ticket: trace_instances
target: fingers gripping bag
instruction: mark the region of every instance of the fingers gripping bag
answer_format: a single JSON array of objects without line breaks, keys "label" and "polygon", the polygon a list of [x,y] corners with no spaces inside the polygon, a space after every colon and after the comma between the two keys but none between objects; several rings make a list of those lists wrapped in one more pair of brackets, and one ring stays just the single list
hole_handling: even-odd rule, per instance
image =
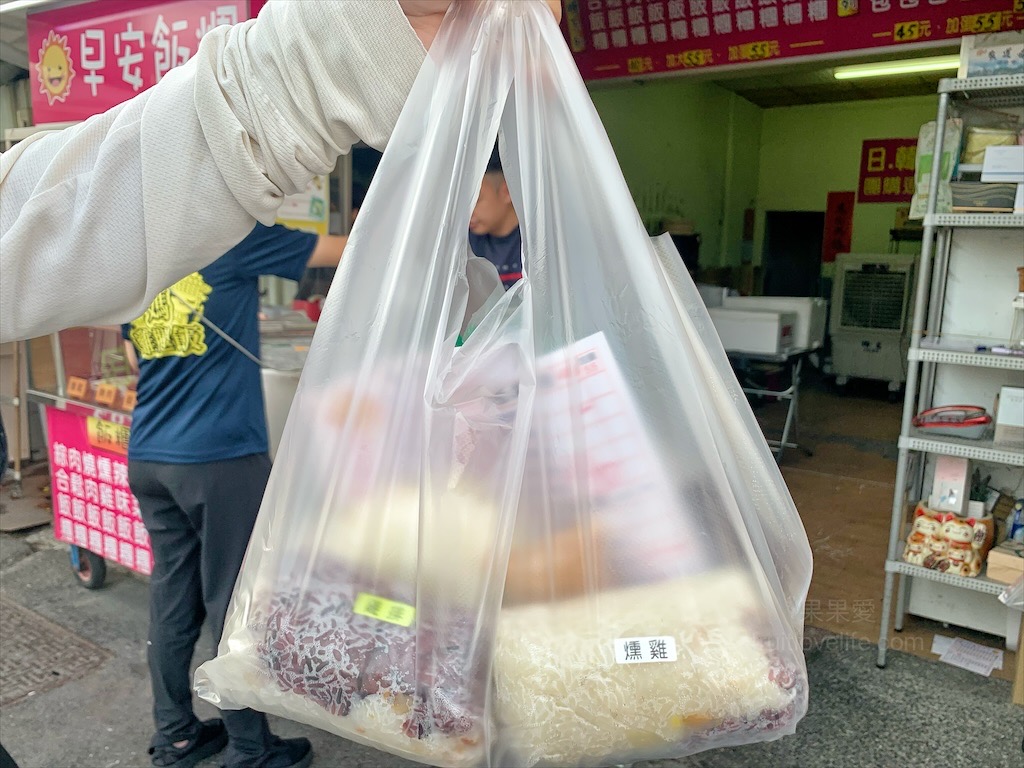
[{"label": "fingers gripping bag", "polygon": [[[595,766],[677,756],[790,735],[807,709],[807,678],[802,652],[803,607],[811,572],[810,550],[796,510],[700,300],[669,240],[648,239],[603,129],[557,26],[540,0],[454,2],[426,60],[374,178],[316,332],[215,658],[198,669],[199,695],[223,708],[250,707],[303,722],[422,763],[440,766]],[[505,293],[482,286],[467,243],[468,222],[496,139],[522,232],[524,277]]]}]

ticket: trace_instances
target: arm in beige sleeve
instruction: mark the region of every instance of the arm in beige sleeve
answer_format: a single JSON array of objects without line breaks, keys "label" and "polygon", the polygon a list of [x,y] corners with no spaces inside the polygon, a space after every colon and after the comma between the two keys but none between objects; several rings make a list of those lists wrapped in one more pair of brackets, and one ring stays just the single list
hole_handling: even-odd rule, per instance
[{"label": "arm in beige sleeve", "polygon": [[35,136],[0,156],[0,341],[25,338],[76,325],[127,321],[141,314],[156,293],[219,257],[244,237],[258,221],[271,225],[283,196],[303,189],[310,178],[327,173],[358,138],[380,149],[387,141],[426,53],[396,0],[271,0],[257,20],[210,31],[189,63],[170,72],[154,88],[107,112],[61,132]]}]

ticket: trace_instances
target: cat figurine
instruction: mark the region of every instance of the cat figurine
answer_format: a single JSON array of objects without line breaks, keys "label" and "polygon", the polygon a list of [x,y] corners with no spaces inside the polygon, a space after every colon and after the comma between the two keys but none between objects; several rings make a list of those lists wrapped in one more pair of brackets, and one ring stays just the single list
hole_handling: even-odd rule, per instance
[{"label": "cat figurine", "polygon": [[928,510],[919,505],[915,511],[912,529],[906,540],[906,545],[903,555],[904,561],[915,565],[923,565],[930,552],[929,548],[933,540],[937,535],[940,529],[940,524]]}]

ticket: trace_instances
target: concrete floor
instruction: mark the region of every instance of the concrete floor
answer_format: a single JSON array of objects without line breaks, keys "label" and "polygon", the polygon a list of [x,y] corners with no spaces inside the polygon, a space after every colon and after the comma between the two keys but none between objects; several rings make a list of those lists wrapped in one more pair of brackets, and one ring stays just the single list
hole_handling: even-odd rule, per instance
[{"label": "concrete floor", "polygon": [[[858,750],[858,740],[897,741],[916,729],[913,710],[889,711],[891,690],[927,678],[977,697],[975,705],[986,712],[986,729],[1004,729],[983,748],[980,765],[1020,765],[1019,732],[1013,730],[1022,712],[1011,705],[1009,679],[1014,655],[1007,654],[1003,669],[988,680],[941,664],[928,652],[935,631],[1001,647],[1001,640],[910,618],[901,645],[930,664],[895,653],[889,670],[878,671],[871,662],[873,643],[877,641],[882,591],[882,573],[892,496],[900,405],[888,403],[883,392],[866,387],[839,397],[811,384],[803,397],[801,441],[815,449],[812,458],[789,450],[782,470],[805,524],[815,557],[815,572],[808,603],[808,624],[847,636],[840,654],[808,661],[812,676],[812,704],[818,690],[818,704],[796,735],[782,741],[782,750],[759,747],[649,765],[663,767],[770,765],[891,766],[897,763]],[[150,726],[145,650],[147,588],[144,579],[112,566],[105,589],[87,592],[74,581],[64,548],[54,543],[48,526],[28,534],[0,535],[0,624],[6,625],[25,607],[42,618],[52,637],[40,639],[40,654],[61,642],[87,661],[89,671],[77,677],[61,669],[68,681],[43,679],[35,693],[0,707],[0,739],[22,768],[145,766]],[[275,720],[275,730],[283,736],[305,734],[315,742],[317,765],[359,768],[396,768],[412,764],[300,725]],[[836,722],[857,717],[874,700],[879,710],[868,719],[889,731],[835,733]],[[948,728],[930,736],[929,756],[958,755],[961,737]],[[26,482],[27,498],[13,502],[5,490],[0,497],[8,508],[40,503],[37,480]],[[757,409],[768,430],[778,422],[781,408],[776,404]],[[11,638],[0,633],[0,664],[10,646]],[[199,704],[200,716],[215,716],[213,708]],[[820,744],[833,736],[838,742],[827,749]]]}]

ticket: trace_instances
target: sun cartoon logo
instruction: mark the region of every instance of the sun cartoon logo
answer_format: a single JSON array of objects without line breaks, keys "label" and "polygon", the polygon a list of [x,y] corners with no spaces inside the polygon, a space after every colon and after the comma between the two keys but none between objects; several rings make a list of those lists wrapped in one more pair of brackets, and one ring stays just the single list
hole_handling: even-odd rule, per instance
[{"label": "sun cartoon logo", "polygon": [[39,59],[36,65],[41,93],[47,97],[50,107],[57,101],[64,102],[70,91],[71,81],[76,75],[71,58],[71,53],[66,36],[57,34],[51,30],[43,42],[39,52]]}]

